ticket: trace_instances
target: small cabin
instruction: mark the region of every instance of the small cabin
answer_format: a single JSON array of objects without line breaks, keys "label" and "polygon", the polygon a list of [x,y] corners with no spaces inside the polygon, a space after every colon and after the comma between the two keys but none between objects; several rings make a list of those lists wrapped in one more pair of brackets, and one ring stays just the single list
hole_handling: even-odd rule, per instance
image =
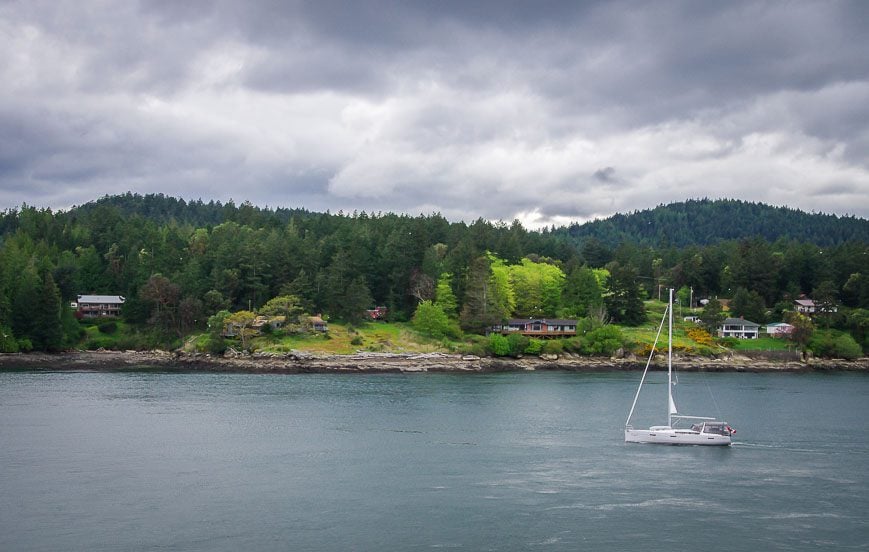
[{"label": "small cabin", "polygon": [[327,322],[323,319],[321,315],[317,315],[308,317],[308,323],[312,330],[318,332],[328,332],[328,326]]}]

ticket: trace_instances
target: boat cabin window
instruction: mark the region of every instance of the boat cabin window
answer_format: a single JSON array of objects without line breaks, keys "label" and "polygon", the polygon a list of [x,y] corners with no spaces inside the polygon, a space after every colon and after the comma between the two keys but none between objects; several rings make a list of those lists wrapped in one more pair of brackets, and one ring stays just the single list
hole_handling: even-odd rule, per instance
[{"label": "boat cabin window", "polygon": [[722,435],[727,435],[724,424],[718,423],[706,423],[703,432],[708,433]]}]

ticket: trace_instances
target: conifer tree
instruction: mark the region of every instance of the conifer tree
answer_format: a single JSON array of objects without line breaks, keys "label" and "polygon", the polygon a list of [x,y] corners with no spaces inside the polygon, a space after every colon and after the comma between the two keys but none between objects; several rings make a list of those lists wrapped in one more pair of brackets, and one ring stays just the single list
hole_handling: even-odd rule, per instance
[{"label": "conifer tree", "polygon": [[61,323],[61,300],[59,291],[50,272],[46,270],[41,275],[41,282],[36,299],[32,307],[31,315],[33,323],[30,333],[30,338],[35,349],[45,351],[56,351],[62,349],[63,339],[63,331]]}]

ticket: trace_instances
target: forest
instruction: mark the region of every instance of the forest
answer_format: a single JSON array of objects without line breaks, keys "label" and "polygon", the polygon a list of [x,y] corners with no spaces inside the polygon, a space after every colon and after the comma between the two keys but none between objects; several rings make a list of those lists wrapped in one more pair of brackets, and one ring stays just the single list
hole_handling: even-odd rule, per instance
[{"label": "forest", "polygon": [[784,320],[796,299],[806,295],[828,308],[814,323],[832,338],[845,333],[866,352],[869,321],[869,223],[863,219],[817,214],[730,200],[684,202],[579,225],[530,232],[518,222],[450,222],[438,213],[417,216],[389,213],[315,213],[304,209],[262,208],[247,203],[187,201],[169,196],[128,194],[103,198],[62,212],[23,205],[0,213],[0,352],[37,350],[58,351],[79,346],[84,333],[69,304],[82,294],[124,295],[123,322],[137,329],[140,336],[134,347],[170,347],[191,333],[205,331],[218,313],[256,312],[289,302],[286,313],[320,314],[331,320],[358,323],[365,319],[367,308],[386,306],[390,321],[418,321],[418,327],[432,335],[484,334],[489,326],[509,318],[538,316],[586,319],[601,325],[637,326],[648,321],[643,302],[675,287],[683,304],[695,307],[703,298],[728,307],[727,316],[741,316],[758,323]]}]

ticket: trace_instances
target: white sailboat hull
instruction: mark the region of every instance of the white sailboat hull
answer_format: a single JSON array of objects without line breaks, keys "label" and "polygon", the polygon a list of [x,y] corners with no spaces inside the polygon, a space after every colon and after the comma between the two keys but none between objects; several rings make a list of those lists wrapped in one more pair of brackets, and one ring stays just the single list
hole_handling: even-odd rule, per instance
[{"label": "white sailboat hull", "polygon": [[700,433],[686,429],[675,429],[667,427],[655,427],[648,429],[625,429],[625,442],[678,445],[731,446],[731,437],[727,435],[722,435],[707,433]]}]

